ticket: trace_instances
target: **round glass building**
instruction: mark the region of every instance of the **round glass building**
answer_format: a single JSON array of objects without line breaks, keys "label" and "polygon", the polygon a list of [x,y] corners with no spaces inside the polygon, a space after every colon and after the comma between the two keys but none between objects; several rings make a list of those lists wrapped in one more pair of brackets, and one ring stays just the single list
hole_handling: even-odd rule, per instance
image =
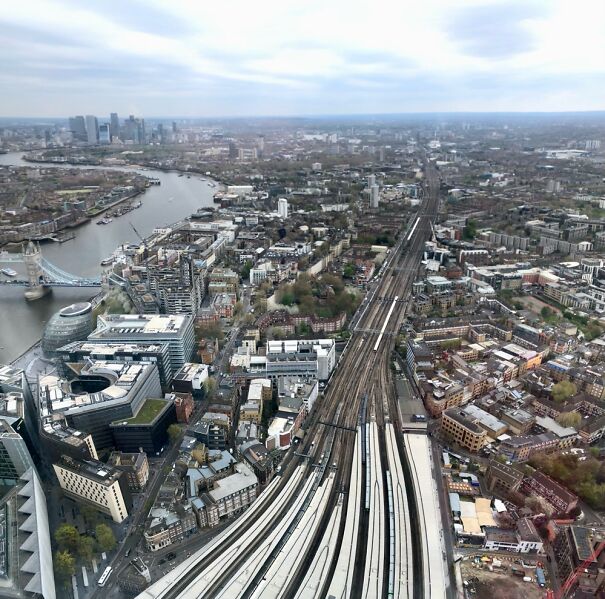
[{"label": "round glass building", "polygon": [[46,326],[42,338],[42,348],[45,355],[52,357],[56,349],[75,341],[85,340],[93,329],[92,304],[88,302],[83,302],[70,305],[62,309],[51,317]]}]

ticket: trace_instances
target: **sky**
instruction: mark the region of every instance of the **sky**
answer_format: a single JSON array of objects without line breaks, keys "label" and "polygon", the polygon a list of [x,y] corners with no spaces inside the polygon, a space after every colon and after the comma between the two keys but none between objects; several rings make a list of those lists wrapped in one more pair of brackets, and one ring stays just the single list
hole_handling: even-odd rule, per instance
[{"label": "sky", "polygon": [[605,2],[601,0],[115,0],[17,0],[3,2],[0,12],[0,116],[62,117],[74,114],[106,115],[110,112],[148,116],[213,117],[480,111],[576,111],[605,109]]}]

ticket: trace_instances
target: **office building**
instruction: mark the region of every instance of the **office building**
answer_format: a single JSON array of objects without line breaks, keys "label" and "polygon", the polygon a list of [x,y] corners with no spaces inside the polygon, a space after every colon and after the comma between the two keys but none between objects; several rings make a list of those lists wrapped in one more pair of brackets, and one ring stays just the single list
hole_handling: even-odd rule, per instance
[{"label": "office building", "polygon": [[110,133],[112,140],[119,138],[120,131],[119,130],[120,128],[118,114],[116,113],[110,113]]},{"label": "office building", "polygon": [[274,340],[267,342],[266,361],[266,377],[275,378],[282,376],[295,376],[315,378],[323,382],[328,379],[336,363],[335,341],[331,339],[316,339],[314,340],[290,340],[286,341]]},{"label": "office building", "polygon": [[227,449],[230,431],[230,418],[225,414],[213,412],[206,412],[202,417],[199,422],[187,430],[187,434],[195,438],[199,443],[203,443],[209,450],[222,450]]},{"label": "office building", "polygon": [[372,188],[376,183],[376,177],[374,174],[370,174],[367,178],[367,186],[368,190],[371,190]]},{"label": "office building", "polygon": [[278,201],[278,213],[279,217],[283,219],[287,219],[288,217],[288,203],[287,199],[283,198],[279,198]]},{"label": "office building", "polygon": [[72,134],[74,140],[83,142],[87,141],[86,123],[83,116],[78,116],[74,117],[69,117],[69,129]]},{"label": "office building", "polygon": [[63,454],[77,459],[98,459],[96,448],[91,434],[69,427],[62,418],[56,421],[50,420],[41,428],[40,435],[44,449],[48,458],[53,461],[57,461]]},{"label": "office building", "polygon": [[89,337],[89,341],[95,342],[99,341],[129,343],[168,343],[170,364],[173,371],[177,371],[194,356],[196,344],[192,315],[125,315],[103,315],[98,317],[97,328]]},{"label": "office building", "polygon": [[108,361],[149,363],[157,366],[162,388],[167,390],[174,375],[170,361],[169,346],[167,342],[157,343],[133,343],[105,342],[101,340],[93,339],[91,340],[74,342],[57,349],[54,353],[60,360],[59,368],[64,376],[73,376],[79,367],[80,363],[88,359],[92,361]]},{"label": "office building", "polygon": [[33,466],[20,475],[16,485],[0,500],[0,596],[7,599],[56,599],[51,541],[46,500],[41,482]]},{"label": "office building", "polygon": [[122,471],[98,461],[90,460],[78,460],[65,456],[57,463],[52,465],[60,485],[66,495],[74,500],[91,506],[111,517],[116,522],[121,522],[128,517],[128,511],[131,506],[131,497],[128,485],[127,477]]},{"label": "office building", "polygon": [[159,399],[149,398],[141,406],[137,413],[130,418],[116,420],[110,424],[115,447],[124,452],[132,452],[143,451],[149,454],[158,454],[170,443],[167,431],[169,426],[177,422],[174,401],[170,399]]},{"label": "office building", "polygon": [[110,144],[112,140],[111,134],[110,123],[104,123],[99,126],[99,144]]},{"label": "office building", "polygon": [[88,302],[83,302],[70,305],[56,312],[49,320],[44,330],[42,338],[42,349],[47,357],[54,357],[57,349],[65,345],[74,341],[84,340],[92,332],[93,328],[92,305]]},{"label": "office building", "polygon": [[92,145],[97,144],[99,139],[98,134],[98,121],[96,117],[92,115],[86,115],[86,122],[87,142]]},{"label": "office building", "polygon": [[444,434],[460,446],[468,451],[475,452],[479,451],[482,447],[488,443],[487,432],[472,418],[466,415],[463,408],[454,407],[448,409],[443,412],[441,424],[441,428]]},{"label": "office building", "polygon": [[209,368],[207,364],[188,363],[184,364],[175,375],[172,380],[172,390],[177,393],[184,393],[191,394],[194,399],[202,399],[204,394],[205,384],[209,377]]},{"label": "office building", "polygon": [[109,456],[108,464],[115,468],[124,472],[127,477],[129,488],[132,492],[137,492],[141,491],[146,487],[149,477],[149,464],[147,454],[143,452],[129,453],[118,451],[113,451]]},{"label": "office building", "polygon": [[109,447],[113,445],[113,438],[109,425],[113,421],[123,418],[129,418],[138,413],[139,409],[148,397],[161,397],[161,389],[157,367],[153,364],[122,362],[88,361],[82,364],[79,377],[69,382],[55,375],[41,375],[38,382],[40,422],[43,429],[50,428],[58,421],[64,420],[68,426],[92,435],[96,448]]},{"label": "office building", "polygon": [[[30,386],[23,370],[9,365],[0,365],[0,394],[4,394],[5,406],[8,410],[7,414],[13,415],[19,418],[23,417],[25,422],[26,434],[24,438],[32,455],[38,454],[38,434],[39,428],[37,403],[33,396]],[[23,404],[23,410],[21,412],[18,404]]]},{"label": "office building", "polygon": [[5,419],[0,419],[0,496],[4,488],[16,485],[22,475],[28,470],[34,466],[33,462],[24,440],[12,427]]}]

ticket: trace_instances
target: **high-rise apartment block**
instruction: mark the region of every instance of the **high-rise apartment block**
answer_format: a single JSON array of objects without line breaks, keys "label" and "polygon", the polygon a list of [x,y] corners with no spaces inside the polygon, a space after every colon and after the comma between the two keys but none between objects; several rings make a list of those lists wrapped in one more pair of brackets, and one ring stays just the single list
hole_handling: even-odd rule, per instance
[{"label": "high-rise apartment block", "polygon": [[278,214],[280,218],[284,219],[288,218],[288,203],[287,199],[283,198],[279,198],[278,201]]}]

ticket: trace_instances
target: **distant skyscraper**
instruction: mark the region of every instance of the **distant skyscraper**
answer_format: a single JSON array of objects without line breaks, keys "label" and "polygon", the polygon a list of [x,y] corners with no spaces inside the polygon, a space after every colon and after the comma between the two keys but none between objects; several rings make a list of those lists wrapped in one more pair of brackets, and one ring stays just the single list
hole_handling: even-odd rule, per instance
[{"label": "distant skyscraper", "polygon": [[119,121],[118,114],[116,113],[111,113],[110,118],[110,132],[112,139],[115,139],[119,137]]},{"label": "distant skyscraper", "polygon": [[112,139],[111,132],[111,127],[110,123],[104,123],[99,126],[99,143],[103,144],[107,144],[111,143]]},{"label": "distant skyscraper", "polygon": [[260,135],[257,142],[258,154],[262,157],[265,147],[265,139],[264,135]]},{"label": "distant skyscraper", "polygon": [[94,144],[98,143],[98,121],[96,117],[92,115],[86,115],[86,124],[87,140],[89,144]]},{"label": "distant skyscraper", "polygon": [[178,129],[177,128],[177,124],[174,120],[172,123],[172,131],[173,133],[177,133]]},{"label": "distant skyscraper", "polygon": [[86,141],[87,139],[86,126],[85,121],[83,116],[69,117],[69,128],[73,136],[74,140],[81,141]]},{"label": "distant skyscraper", "polygon": [[379,185],[375,184],[371,186],[370,191],[370,207],[373,208],[378,208],[379,204],[380,195],[379,192]]},{"label": "distant skyscraper", "polygon": [[278,201],[278,213],[279,217],[283,219],[287,219],[288,217],[288,203],[287,199],[283,198],[279,198]]}]

